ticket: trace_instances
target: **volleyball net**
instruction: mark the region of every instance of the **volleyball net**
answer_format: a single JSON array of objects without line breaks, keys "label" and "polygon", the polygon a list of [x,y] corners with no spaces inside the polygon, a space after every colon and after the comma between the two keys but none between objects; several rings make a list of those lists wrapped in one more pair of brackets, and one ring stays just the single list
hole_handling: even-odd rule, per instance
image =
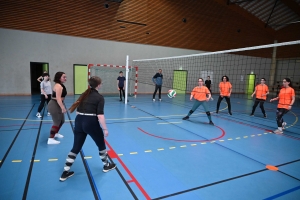
[{"label": "volleyball net", "polygon": [[296,96],[299,100],[300,82],[300,41],[293,41],[291,42],[277,43],[266,45],[237,49],[220,51],[173,57],[133,60],[131,65],[139,67],[139,76],[137,81],[139,85],[139,89],[138,93],[153,93],[154,85],[152,78],[159,69],[162,69],[163,79],[162,91],[166,93],[170,89],[175,89],[178,94],[187,94],[191,92],[194,87],[198,85],[198,79],[202,78],[206,80],[209,75],[212,83],[211,87],[213,96],[219,94],[219,86],[222,76],[229,76],[229,81],[232,85],[232,93],[235,97],[248,98],[253,92],[256,85],[260,83],[261,78],[265,78],[270,91],[269,99],[277,95],[282,85],[283,78],[290,78],[296,93]]}]

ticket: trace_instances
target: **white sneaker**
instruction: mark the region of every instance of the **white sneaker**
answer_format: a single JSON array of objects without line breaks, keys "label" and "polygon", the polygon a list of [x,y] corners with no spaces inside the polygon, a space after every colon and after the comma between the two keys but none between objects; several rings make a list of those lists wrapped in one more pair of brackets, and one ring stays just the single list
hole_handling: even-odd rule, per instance
[{"label": "white sneaker", "polygon": [[48,138],[48,140],[47,144],[58,144],[61,142],[59,141],[58,141],[53,138]]},{"label": "white sneaker", "polygon": [[210,100],[213,101],[214,100],[211,96]]},{"label": "white sneaker", "polygon": [[282,130],[284,130],[286,125],[288,124],[285,122],[283,122],[282,125]]},{"label": "white sneaker", "polygon": [[282,131],[278,129],[274,130],[276,131],[272,131],[276,134],[283,134],[283,131]]},{"label": "white sneaker", "polygon": [[51,115],[48,111],[47,116],[51,116]]},{"label": "white sneaker", "polygon": [[42,117],[39,112],[36,114],[36,117],[41,118]]},{"label": "white sneaker", "polygon": [[162,101],[160,98],[159,101]]},{"label": "white sneaker", "polygon": [[155,99],[153,99],[153,102],[155,102]]},{"label": "white sneaker", "polygon": [[64,136],[58,133],[56,133],[55,136],[57,138],[63,138]]}]

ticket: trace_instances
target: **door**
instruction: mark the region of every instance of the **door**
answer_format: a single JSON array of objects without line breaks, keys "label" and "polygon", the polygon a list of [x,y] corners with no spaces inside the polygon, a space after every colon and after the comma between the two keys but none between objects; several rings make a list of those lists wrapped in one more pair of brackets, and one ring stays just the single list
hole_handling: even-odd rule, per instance
[{"label": "door", "polygon": [[186,93],[187,81],[187,71],[185,70],[174,70],[173,73],[173,88],[176,92],[178,94],[184,94]]},{"label": "door", "polygon": [[40,94],[40,82],[36,80],[45,72],[43,71],[47,71],[49,74],[49,63],[35,62],[30,62],[30,69],[31,87],[31,93],[32,95],[36,94]]},{"label": "door", "polygon": [[252,94],[254,92],[255,86],[255,81],[256,75],[254,74],[247,74],[246,85],[246,93],[248,94]]},{"label": "door", "polygon": [[74,79],[73,77],[74,83],[74,94],[82,94],[88,87],[88,69],[87,65],[81,64],[75,64],[73,65],[73,69]]}]

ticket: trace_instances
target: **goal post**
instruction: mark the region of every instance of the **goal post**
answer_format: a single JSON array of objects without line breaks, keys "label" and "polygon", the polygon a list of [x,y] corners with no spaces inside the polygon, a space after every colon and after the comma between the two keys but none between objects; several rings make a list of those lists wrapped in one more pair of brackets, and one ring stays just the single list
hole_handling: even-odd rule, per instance
[{"label": "goal post", "polygon": [[87,78],[89,79],[93,76],[97,76],[101,78],[103,83],[101,88],[100,91],[101,94],[110,95],[114,96],[119,94],[119,92],[117,89],[117,77],[119,76],[119,72],[122,71],[125,76],[126,80],[126,84],[128,88],[125,92],[130,96],[134,96],[135,98],[137,94],[138,82],[138,67],[136,67],[128,66],[128,77],[126,77],[126,66],[113,65],[101,64],[88,64],[88,74]]}]

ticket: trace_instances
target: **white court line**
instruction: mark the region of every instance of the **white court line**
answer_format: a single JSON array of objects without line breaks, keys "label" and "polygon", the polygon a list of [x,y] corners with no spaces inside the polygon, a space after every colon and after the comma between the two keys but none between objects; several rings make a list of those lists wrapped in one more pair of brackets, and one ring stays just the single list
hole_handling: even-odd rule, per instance
[{"label": "white court line", "polygon": [[160,125],[161,124],[163,125],[168,124],[178,124],[183,122],[167,122],[165,123],[156,123]]}]

